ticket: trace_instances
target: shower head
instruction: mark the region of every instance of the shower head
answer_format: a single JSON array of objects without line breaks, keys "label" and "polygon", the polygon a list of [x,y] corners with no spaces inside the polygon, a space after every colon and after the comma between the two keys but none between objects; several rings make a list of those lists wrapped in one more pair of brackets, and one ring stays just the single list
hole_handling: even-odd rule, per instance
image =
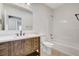
[{"label": "shower head", "polygon": [[79,22],[79,14],[75,14],[76,17]]}]

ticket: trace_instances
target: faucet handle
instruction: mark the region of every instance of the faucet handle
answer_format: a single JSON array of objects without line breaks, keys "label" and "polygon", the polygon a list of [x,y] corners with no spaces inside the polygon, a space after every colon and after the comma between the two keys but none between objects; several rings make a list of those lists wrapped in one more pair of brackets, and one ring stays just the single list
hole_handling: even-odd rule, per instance
[{"label": "faucet handle", "polygon": [[26,33],[23,33],[23,37],[25,34]]},{"label": "faucet handle", "polygon": [[17,36],[20,36],[18,35],[20,34],[16,33]]}]

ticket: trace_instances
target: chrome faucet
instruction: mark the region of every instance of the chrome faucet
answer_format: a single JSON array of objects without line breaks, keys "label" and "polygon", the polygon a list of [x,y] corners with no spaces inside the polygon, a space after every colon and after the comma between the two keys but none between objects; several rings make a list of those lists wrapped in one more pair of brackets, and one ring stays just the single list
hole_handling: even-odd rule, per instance
[{"label": "chrome faucet", "polygon": [[20,32],[20,36],[22,36],[23,32],[22,34],[22,29]]},{"label": "chrome faucet", "polygon": [[24,36],[26,34],[22,32],[22,31],[21,29],[20,33],[16,33],[17,36]]}]

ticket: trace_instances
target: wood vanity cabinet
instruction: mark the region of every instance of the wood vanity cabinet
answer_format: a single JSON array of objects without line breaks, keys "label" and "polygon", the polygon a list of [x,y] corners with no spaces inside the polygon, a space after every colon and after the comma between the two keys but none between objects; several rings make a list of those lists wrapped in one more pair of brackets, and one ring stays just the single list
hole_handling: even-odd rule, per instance
[{"label": "wood vanity cabinet", "polygon": [[[9,56],[7,55],[12,56],[25,56],[30,54],[36,51],[39,52],[40,54],[40,37],[33,37],[35,38],[31,38],[19,40],[12,41],[4,43],[0,43],[0,56]],[[39,51],[37,51],[37,50],[38,50]]]}]

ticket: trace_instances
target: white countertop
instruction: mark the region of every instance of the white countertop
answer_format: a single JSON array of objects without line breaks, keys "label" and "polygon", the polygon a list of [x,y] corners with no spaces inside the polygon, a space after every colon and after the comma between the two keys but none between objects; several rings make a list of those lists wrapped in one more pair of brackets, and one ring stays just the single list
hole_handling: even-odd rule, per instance
[{"label": "white countertop", "polygon": [[19,40],[30,38],[35,37],[39,37],[41,35],[35,34],[26,34],[23,36],[12,35],[6,36],[1,36],[0,38],[0,42],[6,42],[10,41]]}]

